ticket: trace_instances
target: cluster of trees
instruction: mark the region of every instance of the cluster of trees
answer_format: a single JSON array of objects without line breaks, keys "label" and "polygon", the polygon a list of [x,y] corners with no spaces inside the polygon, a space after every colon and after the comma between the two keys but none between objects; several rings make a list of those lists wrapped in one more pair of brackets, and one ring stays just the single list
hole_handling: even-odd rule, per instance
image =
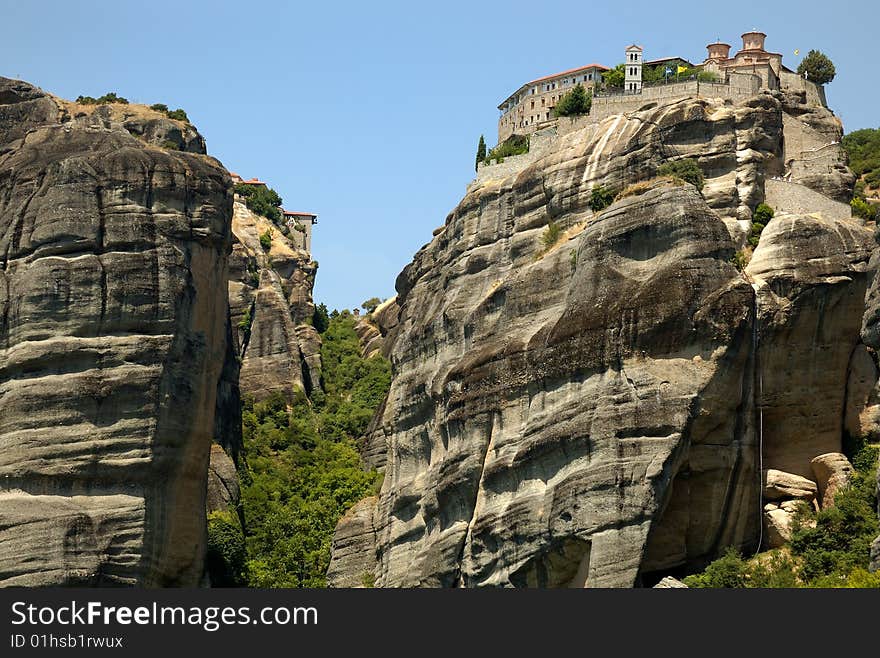
[{"label": "cluster of trees", "polygon": [[241,581],[255,587],[324,587],[332,534],[339,517],[354,503],[378,489],[379,474],[363,470],[354,439],[363,435],[371,418],[387,392],[391,378],[389,362],[379,355],[364,359],[354,328],[356,321],[349,311],[326,313],[326,306],[318,305],[315,318],[326,318],[322,350],[324,391],[314,390],[310,401],[302,391],[297,391],[291,405],[280,394],[258,404],[247,400],[243,406],[243,428],[246,465],[240,473],[246,532],[246,559],[235,539],[235,520],[229,514],[213,516],[213,554],[233,561],[227,572],[240,574]]},{"label": "cluster of trees", "polygon": [[185,111],[181,108],[170,110],[166,104],[161,103],[151,104],[150,108],[156,111],[164,113],[169,118],[189,123],[188,117]]},{"label": "cluster of trees", "polygon": [[81,95],[77,97],[76,102],[80,104],[94,105],[111,104],[115,103],[122,104],[129,104],[129,102],[126,98],[119,96],[114,92],[109,92],[97,98]]},{"label": "cluster of trees", "polygon": [[245,199],[246,206],[253,212],[267,218],[278,225],[282,222],[282,216],[280,208],[282,204],[282,199],[274,189],[267,187],[256,185],[248,185],[240,183],[235,186],[235,193],[239,195]]},{"label": "cluster of trees", "polygon": [[722,558],[710,564],[704,572],[685,578],[685,583],[692,587],[736,588],[751,587],[880,587],[880,573],[868,573],[871,541],[880,533],[880,525],[876,512],[876,482],[878,449],[863,438],[853,442],[854,451],[849,450],[855,471],[849,485],[836,494],[834,505],[816,513],[806,504],[795,520],[795,529],[788,549],[746,560],[734,549],[729,549]]}]

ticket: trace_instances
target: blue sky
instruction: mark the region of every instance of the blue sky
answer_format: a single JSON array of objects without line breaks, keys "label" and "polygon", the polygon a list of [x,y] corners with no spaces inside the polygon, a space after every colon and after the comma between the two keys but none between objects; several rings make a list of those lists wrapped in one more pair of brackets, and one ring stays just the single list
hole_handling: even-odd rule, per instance
[{"label": "blue sky", "polygon": [[828,101],[848,130],[880,126],[880,107],[874,37],[880,17],[877,0],[829,4],[825,2],[550,2],[381,2],[222,2],[22,1],[0,0],[3,34],[0,44],[0,75],[23,78],[65,98],[115,91],[133,101],[183,107],[207,140],[209,152],[242,176],[265,179],[281,194],[288,209],[318,213],[312,255],[320,262],[314,298],[332,308],[355,307],[369,297],[394,295],[394,279],[462,197],[472,175],[476,143],[482,132],[490,146],[495,142],[498,103],[526,80],[596,61],[611,66],[623,60],[623,47],[634,41],[644,46],[646,59],[676,55],[702,62],[706,44],[718,38],[739,47],[741,33],[756,28],[767,33],[767,49],[783,53],[791,69],[810,48],[822,49],[836,63],[838,76],[827,88]]}]

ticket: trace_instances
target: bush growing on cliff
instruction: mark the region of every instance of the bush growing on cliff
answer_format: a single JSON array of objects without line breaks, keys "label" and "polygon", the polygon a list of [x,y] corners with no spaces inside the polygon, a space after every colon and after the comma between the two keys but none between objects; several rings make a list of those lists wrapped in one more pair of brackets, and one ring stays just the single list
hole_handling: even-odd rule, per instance
[{"label": "bush growing on cliff", "polygon": [[878,215],[878,207],[858,197],[854,197],[850,203],[853,215],[871,221],[876,220]]},{"label": "bush growing on cliff", "polygon": [[363,434],[374,412],[387,392],[390,382],[390,363],[379,355],[364,360],[355,330],[356,321],[351,313],[334,311],[324,332],[321,352],[326,395],[313,390],[311,402],[302,390],[297,390],[290,404],[281,396],[276,394],[260,404],[247,399],[243,406],[242,423],[248,470],[242,476],[242,496],[247,524],[248,573],[250,586],[258,587],[323,587],[330,556],[330,542],[337,521],[351,505],[374,491],[379,475],[363,470],[354,440]]},{"label": "bush growing on cliff", "polygon": [[592,104],[592,92],[586,90],[581,84],[577,84],[573,89],[562,96],[554,108],[553,112],[555,117],[568,116],[576,116],[589,114]]},{"label": "bush growing on cliff", "polygon": [[591,208],[594,212],[599,212],[612,204],[615,198],[615,193],[611,190],[601,185],[597,185],[591,189],[591,196],[589,204]]},{"label": "bush growing on cliff", "polygon": [[558,242],[562,234],[562,229],[557,223],[551,220],[543,233],[541,239],[545,249],[548,249]]},{"label": "bush growing on cliff", "polygon": [[488,165],[492,159],[496,160],[500,162],[506,157],[528,153],[530,146],[530,140],[529,135],[512,135],[488,152],[484,162]]},{"label": "bush growing on cliff", "polygon": [[766,203],[759,203],[753,214],[753,222],[765,225],[774,217],[775,213],[774,209]]},{"label": "bush growing on cliff", "polygon": [[240,183],[234,187],[235,193],[244,198],[246,206],[253,212],[265,217],[274,223],[280,224],[282,220],[280,208],[283,202],[282,199],[274,189],[257,185],[248,185]]},{"label": "bush growing on cliff", "polygon": [[272,240],[272,234],[271,229],[267,229],[264,233],[260,234],[259,239],[262,249],[268,252],[271,248]]},{"label": "bush growing on cliff", "polygon": [[697,161],[691,157],[662,164],[657,171],[658,175],[676,177],[694,185],[701,192],[704,185],[704,175]]},{"label": "bush growing on cliff", "polygon": [[810,81],[822,85],[829,83],[834,79],[836,72],[834,65],[830,59],[823,53],[817,50],[810,50],[806,57],[802,60],[797,69],[798,74],[805,77]]},{"label": "bush growing on cliff", "polygon": [[155,103],[150,106],[151,109],[164,114],[170,118],[186,122],[190,122],[187,115],[183,109],[179,108],[175,110],[171,111],[165,103]]}]

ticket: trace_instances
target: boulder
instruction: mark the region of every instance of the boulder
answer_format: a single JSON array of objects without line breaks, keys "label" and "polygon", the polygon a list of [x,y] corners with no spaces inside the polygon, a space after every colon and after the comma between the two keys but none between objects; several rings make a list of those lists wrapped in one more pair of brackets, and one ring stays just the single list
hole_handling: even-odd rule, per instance
[{"label": "boulder", "polygon": [[822,509],[833,505],[836,493],[848,484],[854,470],[852,465],[843,453],[827,453],[814,458],[811,463],[818,487],[819,498],[819,504]]},{"label": "boulder", "polygon": [[764,500],[777,501],[792,499],[811,501],[815,499],[818,489],[816,483],[804,477],[774,469],[768,469],[765,474],[764,494]]},{"label": "boulder", "polygon": [[670,576],[665,577],[654,586],[654,588],[689,588],[686,584],[679,580]]}]

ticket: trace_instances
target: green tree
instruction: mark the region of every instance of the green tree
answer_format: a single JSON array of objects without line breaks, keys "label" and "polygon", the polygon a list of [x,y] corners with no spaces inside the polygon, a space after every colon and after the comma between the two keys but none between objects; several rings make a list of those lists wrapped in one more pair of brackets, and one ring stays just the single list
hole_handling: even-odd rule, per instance
[{"label": "green tree", "polygon": [[479,163],[483,162],[486,158],[486,144],[483,135],[480,135],[476,156],[475,167],[477,171]]},{"label": "green tree", "polygon": [[321,302],[321,304],[316,305],[313,315],[312,324],[319,334],[323,334],[328,328],[330,321],[328,310],[325,304]]},{"label": "green tree", "polygon": [[694,185],[698,190],[702,190],[704,183],[704,175],[697,161],[692,158],[683,159],[665,163],[659,167],[657,173],[662,176],[672,176],[683,180]]},{"label": "green tree", "polygon": [[545,248],[548,249],[558,242],[562,234],[562,228],[555,222],[551,220],[548,224],[542,235],[542,242]]},{"label": "green tree", "polygon": [[260,234],[259,239],[261,246],[265,251],[269,251],[271,247],[272,241],[272,234],[271,229],[267,229],[264,233]]},{"label": "green tree", "polygon": [[245,199],[246,206],[253,212],[269,219],[275,223],[280,224],[282,220],[280,208],[282,204],[282,199],[274,189],[259,185],[249,185],[240,183],[235,186],[235,193],[241,196]]},{"label": "green tree", "polygon": [[367,313],[372,313],[382,302],[381,298],[376,297],[372,297],[362,303],[361,306]]},{"label": "green tree", "polygon": [[625,81],[625,64],[621,63],[608,71],[602,73],[603,82],[606,88],[623,88]]},{"label": "green tree", "polygon": [[563,95],[554,108],[554,115],[558,117],[561,116],[573,116],[587,114],[590,112],[592,103],[592,92],[586,90],[581,84],[577,84],[572,90]]},{"label": "green tree", "polygon": [[823,53],[817,50],[810,50],[806,57],[800,63],[797,70],[798,74],[805,77],[812,82],[822,85],[830,82],[834,79],[836,72],[834,65],[830,59]]}]

